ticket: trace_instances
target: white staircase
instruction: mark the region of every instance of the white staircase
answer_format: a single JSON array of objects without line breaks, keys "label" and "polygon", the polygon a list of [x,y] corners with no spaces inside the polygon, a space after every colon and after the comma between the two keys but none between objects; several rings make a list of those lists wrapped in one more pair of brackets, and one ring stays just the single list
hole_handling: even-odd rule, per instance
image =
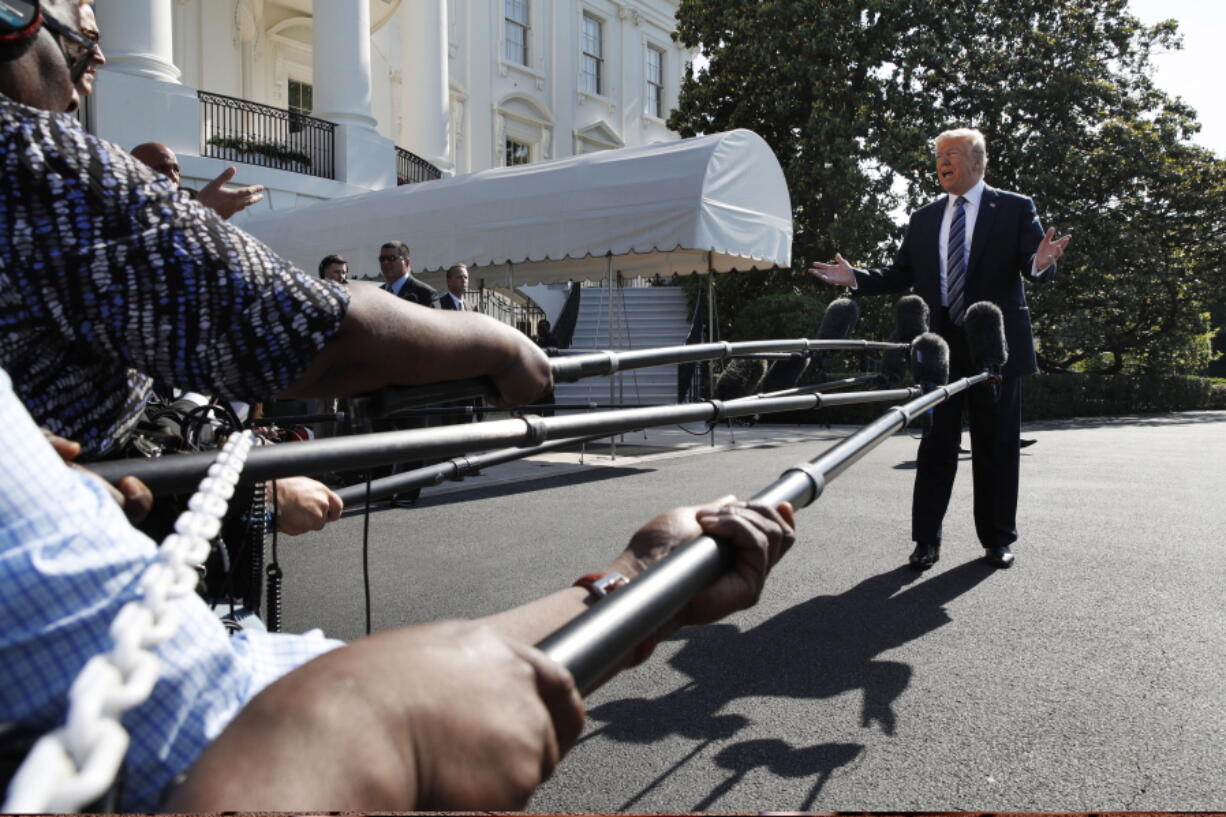
[{"label": "white staircase", "polygon": [[[684,344],[689,328],[685,292],[679,287],[614,288],[612,310],[608,301],[609,290],[604,287],[583,289],[575,329],[570,346],[574,349],[640,349]],[[670,365],[620,372],[614,376],[612,402],[622,404],[674,404],[677,400],[677,365]],[[573,383],[558,383],[555,387],[555,398],[558,403],[595,403],[606,404],[610,402],[610,377],[592,377]]]}]

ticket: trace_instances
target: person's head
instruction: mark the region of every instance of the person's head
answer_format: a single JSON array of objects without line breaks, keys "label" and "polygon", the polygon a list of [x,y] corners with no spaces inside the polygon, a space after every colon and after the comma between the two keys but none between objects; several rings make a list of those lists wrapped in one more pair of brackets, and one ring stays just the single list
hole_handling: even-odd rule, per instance
[{"label": "person's head", "polygon": [[131,155],[152,169],[168,177],[177,188],[180,184],[180,168],[176,154],[166,146],[155,142],[148,142],[132,148]]},{"label": "person's head", "polygon": [[447,288],[450,293],[458,298],[462,299],[468,289],[469,274],[467,268],[464,264],[456,264],[449,268],[447,272],[446,281]]},{"label": "person's head", "polygon": [[335,254],[331,254],[324,257],[319,264],[319,274],[322,279],[345,285],[348,281],[348,262],[341,256]]},{"label": "person's head", "polygon": [[410,249],[403,241],[388,241],[381,246],[379,257],[380,271],[387,283],[393,283],[411,271]]},{"label": "person's head", "polygon": [[0,7],[0,83],[0,93],[20,103],[47,111],[72,111],[80,104],[75,83],[90,66],[96,45],[79,30],[78,0],[44,0],[40,6],[32,0],[6,0]]},{"label": "person's head", "polygon": [[538,321],[536,327],[538,337],[544,336],[550,333],[551,329],[550,322],[546,319],[543,318]]},{"label": "person's head", "polygon": [[982,133],[975,129],[961,128],[946,131],[937,136],[935,142],[936,171],[939,183],[945,191],[953,195],[962,195],[972,188],[984,175],[987,162],[986,142]]},{"label": "person's head", "polygon": [[94,42],[96,46],[83,73],[76,83],[76,90],[82,98],[91,94],[96,81],[98,68],[108,64],[100,45],[100,35],[94,11],[94,0],[78,0],[78,28],[80,32]]}]

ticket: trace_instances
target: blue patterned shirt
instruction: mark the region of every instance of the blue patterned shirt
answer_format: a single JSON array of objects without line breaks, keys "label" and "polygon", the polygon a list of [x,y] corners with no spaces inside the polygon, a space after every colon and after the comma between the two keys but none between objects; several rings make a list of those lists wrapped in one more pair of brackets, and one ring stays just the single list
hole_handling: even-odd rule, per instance
[{"label": "blue patterned shirt", "polygon": [[169,385],[249,403],[268,398],[294,381],[338,329],[349,302],[341,286],[313,278],[284,261],[256,239],[224,221],[125,152],[84,132],[71,116],[33,109],[0,96],[0,236],[0,362],[13,379],[15,390],[39,424],[81,443],[86,459],[106,453],[123,440],[137,420],[153,378]]},{"label": "blue patterned shirt", "polygon": [[[155,557],[156,544],[129,525],[116,503],[96,481],[64,466],[14,394],[7,374],[0,371],[0,721],[45,732],[65,722],[68,688],[89,657],[112,649],[109,626],[122,606],[137,597],[137,581]],[[188,767],[246,703],[270,683],[310,659],[340,645],[315,630],[302,636],[246,631],[229,638],[220,621],[194,593],[177,601],[183,618],[177,633],[157,650],[162,672],[150,698],[122,719],[132,738],[127,756],[121,808],[128,811],[154,811],[168,782]]]}]

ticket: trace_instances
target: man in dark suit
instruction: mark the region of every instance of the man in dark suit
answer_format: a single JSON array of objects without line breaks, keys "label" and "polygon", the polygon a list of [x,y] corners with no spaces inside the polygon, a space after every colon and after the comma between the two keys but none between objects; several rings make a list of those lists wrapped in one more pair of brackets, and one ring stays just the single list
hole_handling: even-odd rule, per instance
[{"label": "man in dark suit", "polygon": [[434,288],[414,278],[411,274],[410,248],[402,241],[390,241],[382,245],[378,259],[385,284],[380,288],[402,298],[426,307],[437,308],[438,293]]},{"label": "man in dark suit", "polygon": [[997,400],[982,386],[956,396],[934,410],[932,428],[920,444],[912,510],[912,536],[916,545],[909,564],[922,571],[938,561],[942,528],[957,468],[963,409],[966,404],[970,423],[976,530],[988,562],[999,568],[1010,567],[1014,559],[1010,546],[1017,540],[1016,513],[1018,486],[1020,417],[1020,378],[1037,370],[1030,319],[1022,284],[1023,277],[1042,282],[1055,276],[1055,264],[1071,237],[1056,239],[1054,229],[1044,233],[1033,201],[1028,197],[991,188],[982,182],[988,156],[983,135],[975,129],[958,129],[942,133],[935,141],[937,179],[947,195],[913,213],[901,246],[891,266],[873,269],[855,269],[838,253],[833,264],[814,262],[809,271],[824,282],[852,288],[857,296],[914,290],[929,304],[933,329],[950,344],[950,378],[972,375],[976,369],[962,324],[967,307],[978,301],[991,301],[1002,310],[1009,354]]},{"label": "man in dark suit", "polygon": [[[401,298],[429,308],[438,308],[438,293],[434,288],[414,278],[411,274],[411,259],[408,245],[400,241],[388,241],[381,246],[379,257],[380,269],[385,281],[381,288]],[[395,386],[378,390],[371,404],[372,411],[382,419],[375,420],[374,427],[378,431],[399,430],[426,427],[430,423],[423,417],[386,417],[388,413],[394,409],[400,389]],[[374,470],[371,477],[378,478],[423,467],[424,461],[412,461],[393,466],[383,466]],[[393,506],[412,503],[419,497],[420,489],[415,487],[392,497],[389,503]]]},{"label": "man in dark suit", "polygon": [[[456,264],[448,269],[446,276],[447,291],[438,295],[437,304],[439,309],[457,311],[471,311],[464,299],[468,290],[469,274],[465,264]],[[449,425],[476,422],[476,414],[457,414],[442,414],[438,419],[438,425]],[[471,406],[475,407],[481,405],[480,399],[459,401],[442,404],[440,408],[461,408]]]},{"label": "man in dark suit", "polygon": [[464,264],[456,264],[447,270],[446,278],[447,292],[441,294],[438,299],[438,307],[445,310],[468,311],[464,298],[468,289],[469,274],[467,268]]}]

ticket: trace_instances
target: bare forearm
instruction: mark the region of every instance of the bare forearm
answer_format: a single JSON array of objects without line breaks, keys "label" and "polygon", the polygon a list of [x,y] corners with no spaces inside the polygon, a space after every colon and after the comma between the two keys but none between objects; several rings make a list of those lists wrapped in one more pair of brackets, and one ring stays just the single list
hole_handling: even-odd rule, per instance
[{"label": "bare forearm", "polygon": [[417,785],[414,764],[406,763],[381,710],[363,697],[364,684],[355,682],[353,673],[333,671],[337,656],[325,656],[308,666],[312,670],[292,672],[254,698],[196,761],[183,783],[171,791],[164,806],[171,812],[198,813],[229,811],[347,810],[409,809],[417,806]]},{"label": "bare forearm", "polygon": [[[346,396],[390,385],[414,385],[483,376],[513,381],[511,385],[502,384],[504,396],[517,403],[536,398],[541,382],[548,379],[548,364],[543,355],[518,330],[476,313],[443,311],[421,307],[369,287],[353,287],[351,291],[351,303],[340,330],[308,368],[306,372],[287,388],[283,396],[302,397]],[[518,385],[521,394],[507,394]],[[522,370],[523,377],[511,377]]]}]

